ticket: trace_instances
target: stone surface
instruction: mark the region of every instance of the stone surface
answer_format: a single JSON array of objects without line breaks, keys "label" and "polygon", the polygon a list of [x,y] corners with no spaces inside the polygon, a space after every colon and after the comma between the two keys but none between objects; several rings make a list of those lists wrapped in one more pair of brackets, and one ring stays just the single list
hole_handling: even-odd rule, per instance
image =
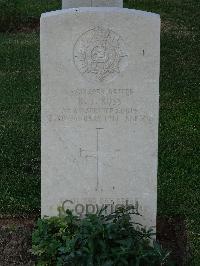
[{"label": "stone surface", "polygon": [[85,7],[91,7],[91,0],[62,0],[62,9],[72,8]]},{"label": "stone surface", "polygon": [[157,156],[158,134],[159,92],[160,22],[159,15],[140,11],[117,8],[81,8],[79,9],[69,9],[43,14],[41,18],[41,47],[42,109],[41,126],[42,140],[42,166],[41,170],[42,182],[42,215],[56,215],[58,206],[72,209],[77,213],[93,212],[101,208],[104,204],[108,204],[108,211],[112,211],[119,204],[133,204],[137,206],[139,212],[143,215],[142,220],[143,224],[149,226],[155,226],[156,222],[157,196]]},{"label": "stone surface", "polygon": [[70,8],[87,7],[123,7],[123,0],[62,0],[62,7],[63,9]]},{"label": "stone surface", "polygon": [[123,5],[123,0],[92,0],[92,7],[121,7],[122,9]]}]

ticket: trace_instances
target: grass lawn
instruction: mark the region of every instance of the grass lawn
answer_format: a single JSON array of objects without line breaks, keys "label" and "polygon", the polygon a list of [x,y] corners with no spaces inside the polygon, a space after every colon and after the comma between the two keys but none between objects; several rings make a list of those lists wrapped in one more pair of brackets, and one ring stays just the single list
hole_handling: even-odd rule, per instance
[{"label": "grass lawn", "polygon": [[[136,0],[134,1],[126,1],[125,6],[160,13],[162,21],[161,44],[160,108],[159,149],[158,188],[158,215],[163,216],[182,217],[186,220],[189,242],[192,253],[192,260],[189,265],[200,266],[200,189],[199,174],[200,170],[199,153],[199,146],[200,140],[197,128],[199,123],[200,61],[200,0]],[[28,215],[39,212],[40,204],[40,79],[39,56],[39,32],[33,31],[4,33],[6,29],[13,30],[36,21],[42,11],[60,8],[58,1],[44,1],[24,0],[16,1],[0,0],[1,31],[0,36],[0,154],[1,171],[0,176],[0,215]],[[8,6],[13,4],[15,9],[9,9]]]},{"label": "grass lawn", "polygon": [[37,33],[25,34],[0,34],[0,109],[1,113],[0,128],[0,156],[1,168],[0,191],[0,212],[12,214],[17,213],[29,213],[38,209],[40,204],[40,80],[39,57],[39,37]]}]

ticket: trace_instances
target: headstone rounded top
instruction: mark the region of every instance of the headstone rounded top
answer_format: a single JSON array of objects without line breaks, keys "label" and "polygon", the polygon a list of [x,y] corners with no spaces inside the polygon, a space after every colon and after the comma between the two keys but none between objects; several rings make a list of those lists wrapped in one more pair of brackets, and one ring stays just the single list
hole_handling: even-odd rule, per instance
[{"label": "headstone rounded top", "polygon": [[124,8],[114,7],[80,7],[78,8],[71,8],[60,10],[52,11],[44,13],[41,14],[41,18],[66,15],[70,13],[71,14],[75,14],[75,15],[87,13],[88,14],[96,13],[97,14],[108,14],[106,13],[113,14],[111,13],[118,14],[122,14],[140,17],[149,17],[153,18],[158,19],[160,20],[160,16],[159,14],[145,11],[133,9]]}]

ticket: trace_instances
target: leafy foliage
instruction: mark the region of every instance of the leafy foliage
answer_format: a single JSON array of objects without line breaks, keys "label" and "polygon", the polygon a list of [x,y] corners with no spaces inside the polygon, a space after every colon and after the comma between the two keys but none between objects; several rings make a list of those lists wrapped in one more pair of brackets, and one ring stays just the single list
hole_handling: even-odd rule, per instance
[{"label": "leafy foliage", "polygon": [[86,266],[92,265],[101,266],[121,266],[126,265],[145,266],[170,265],[168,261],[169,253],[161,248],[159,244],[154,241],[153,246],[151,239],[153,235],[152,229],[147,230],[140,225],[132,222],[132,215],[135,214],[133,206],[126,208],[119,208],[114,213],[106,215],[101,211],[96,214],[88,214],[85,218],[81,219],[74,215],[68,210],[57,217],[46,218],[38,220],[37,227],[32,236],[33,240],[32,253],[38,256],[38,265],[62,265],[77,266],[75,265]]}]

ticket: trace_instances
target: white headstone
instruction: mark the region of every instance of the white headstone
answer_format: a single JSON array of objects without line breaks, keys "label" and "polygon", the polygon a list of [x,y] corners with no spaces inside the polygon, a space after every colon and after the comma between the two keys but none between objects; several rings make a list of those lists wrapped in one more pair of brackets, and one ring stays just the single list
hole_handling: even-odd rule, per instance
[{"label": "white headstone", "polygon": [[91,0],[62,0],[62,9],[72,8],[85,7],[91,7]]},{"label": "white headstone", "polygon": [[142,224],[149,226],[155,226],[156,222],[157,196],[157,157],[158,135],[159,91],[160,24],[159,15],[140,11],[117,8],[82,8],[78,9],[69,9],[43,14],[41,18],[41,68],[42,90],[42,115],[41,119],[42,143],[42,215],[56,215],[58,206],[69,208],[80,214],[95,211],[101,208],[103,204],[108,204],[111,211],[119,204],[135,204],[142,215]]},{"label": "white headstone", "polygon": [[123,0],[62,0],[62,7],[63,9],[70,8],[87,7],[123,7]]},{"label": "white headstone", "polygon": [[92,0],[92,7],[119,7],[123,8],[123,0]]}]

